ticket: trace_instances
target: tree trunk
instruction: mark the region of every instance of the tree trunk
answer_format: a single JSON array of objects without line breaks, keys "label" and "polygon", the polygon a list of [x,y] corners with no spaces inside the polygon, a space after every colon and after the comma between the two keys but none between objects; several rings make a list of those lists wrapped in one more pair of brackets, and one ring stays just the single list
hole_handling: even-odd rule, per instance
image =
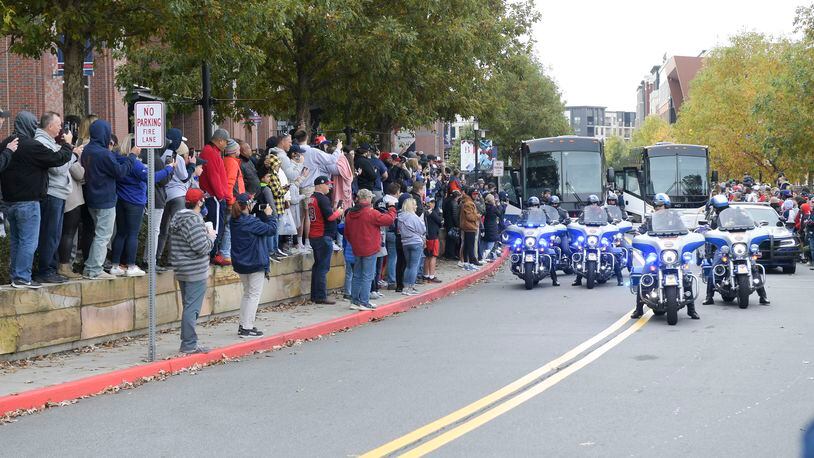
[{"label": "tree trunk", "polygon": [[83,117],[87,114],[86,110],[84,92],[84,83],[83,66],[86,53],[84,40],[80,41],[70,37],[68,34],[65,34],[65,41],[61,47],[64,59],[63,112],[63,118],[72,115]]},{"label": "tree trunk", "polygon": [[386,118],[381,118],[378,123],[378,129],[379,149],[384,152],[393,152],[392,133],[394,128],[393,123],[390,119]]}]

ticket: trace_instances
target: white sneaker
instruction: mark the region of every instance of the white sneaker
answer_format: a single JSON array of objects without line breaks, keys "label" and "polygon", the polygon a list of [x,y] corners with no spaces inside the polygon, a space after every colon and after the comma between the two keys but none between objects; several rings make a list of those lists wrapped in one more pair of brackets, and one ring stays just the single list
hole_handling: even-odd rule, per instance
[{"label": "white sneaker", "polygon": [[111,268],[109,273],[112,275],[117,276],[124,276],[127,272],[127,271],[123,269],[118,265],[116,265]]},{"label": "white sneaker", "polygon": [[336,251],[341,251],[342,249],[335,241],[333,244],[333,251],[338,252]]},{"label": "white sneaker", "polygon": [[458,267],[462,268],[466,268],[466,263],[465,263],[461,261],[460,260],[457,264]]},{"label": "white sneaker", "polygon": [[387,282],[383,280],[379,280],[378,283],[379,288],[386,288],[388,287],[388,283]]},{"label": "white sneaker", "polygon": [[[138,277],[146,275],[146,272],[141,269],[138,266],[134,265],[130,265],[124,274],[128,277]],[[111,269],[111,273],[113,273],[113,269]]]},{"label": "white sneaker", "polygon": [[370,298],[373,299],[379,299],[385,296],[382,294],[378,292],[371,292],[370,294]]}]

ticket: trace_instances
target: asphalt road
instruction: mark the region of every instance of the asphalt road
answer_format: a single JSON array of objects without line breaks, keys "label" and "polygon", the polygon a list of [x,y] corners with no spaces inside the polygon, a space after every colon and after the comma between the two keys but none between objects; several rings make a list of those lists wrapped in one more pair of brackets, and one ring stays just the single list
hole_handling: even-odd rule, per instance
[{"label": "asphalt road", "polygon": [[[102,456],[132,454],[159,456],[203,456],[253,454],[264,456],[352,456],[368,452],[478,400],[544,365],[596,335],[630,312],[634,299],[627,289],[604,284],[593,290],[568,286],[572,277],[564,277],[560,289],[545,285],[529,292],[505,270],[492,279],[425,307],[314,342],[169,379],[25,417],[0,428],[1,451],[19,456]],[[690,320],[682,312],[678,326],[668,327],[661,316],[637,323],[631,319],[553,372],[524,385],[523,389],[456,421],[398,452],[442,441],[433,454],[447,456],[799,456],[802,429],[814,418],[814,313],[814,272],[802,268],[796,276],[769,275],[767,290],[773,305],[740,309],[735,305],[698,306],[702,320]],[[475,428],[470,427],[493,409],[505,411]],[[468,431],[448,441],[446,436],[469,427]],[[587,364],[592,350],[606,351]]]}]

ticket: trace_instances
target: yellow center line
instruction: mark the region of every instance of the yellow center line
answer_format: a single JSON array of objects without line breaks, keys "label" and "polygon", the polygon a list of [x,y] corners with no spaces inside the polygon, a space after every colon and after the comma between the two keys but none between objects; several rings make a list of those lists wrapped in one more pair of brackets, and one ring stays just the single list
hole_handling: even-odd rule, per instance
[{"label": "yellow center line", "polygon": [[586,366],[597,359],[643,327],[652,316],[652,312],[648,311],[644,316],[631,326],[604,344],[566,368],[560,371],[529,389],[446,432],[419,446],[399,456],[402,457],[418,457],[423,456],[441,447],[533,398]]},{"label": "yellow center line", "polygon": [[465,418],[506,397],[533,382],[542,376],[578,356],[622,327],[629,322],[628,313],[601,332],[541,367],[492,393],[462,408],[364,454],[360,456],[365,458],[385,456],[420,440],[444,428]]}]

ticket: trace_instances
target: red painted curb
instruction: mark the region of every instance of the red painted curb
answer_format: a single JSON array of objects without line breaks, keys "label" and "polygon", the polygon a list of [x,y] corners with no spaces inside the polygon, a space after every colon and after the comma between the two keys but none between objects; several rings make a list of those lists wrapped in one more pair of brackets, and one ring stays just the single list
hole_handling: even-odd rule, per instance
[{"label": "red painted curb", "polygon": [[32,390],[0,397],[0,416],[20,410],[38,409],[50,404],[54,404],[100,393],[110,388],[126,383],[137,382],[143,378],[155,376],[164,373],[173,373],[198,365],[202,366],[221,360],[225,357],[235,358],[285,345],[289,341],[312,339],[322,335],[361,325],[370,321],[405,311],[423,304],[445,297],[494,273],[500,268],[507,257],[507,252],[502,257],[481,270],[462,277],[444,285],[415,296],[405,298],[380,307],[373,311],[359,312],[301,328],[254,340],[239,343],[215,349],[209,353],[184,356],[140,365]]}]

